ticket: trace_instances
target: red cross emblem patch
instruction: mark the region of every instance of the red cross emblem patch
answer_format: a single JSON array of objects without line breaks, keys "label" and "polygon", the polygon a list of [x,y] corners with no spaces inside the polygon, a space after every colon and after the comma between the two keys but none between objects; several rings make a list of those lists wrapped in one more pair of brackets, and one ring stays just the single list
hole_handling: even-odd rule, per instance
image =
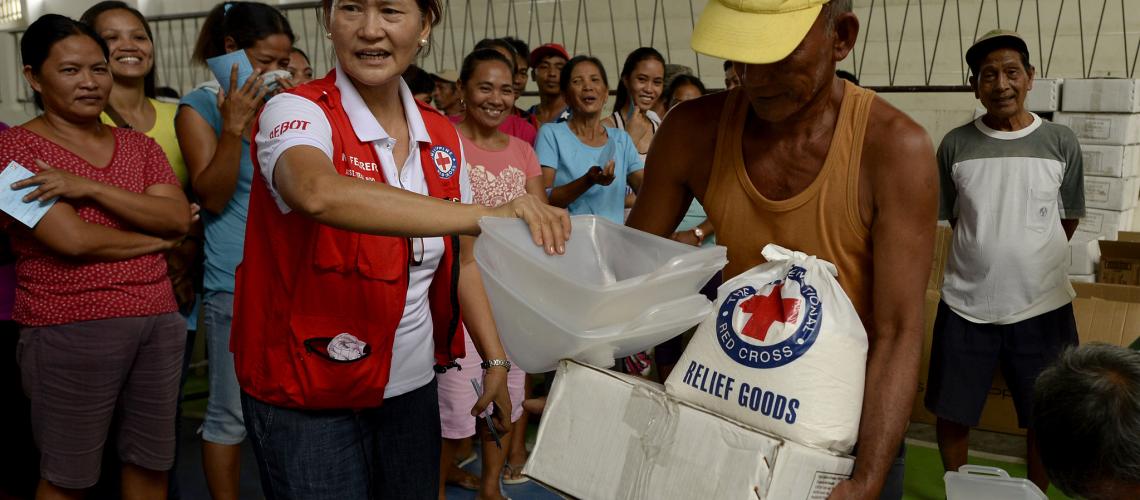
[{"label": "red cross emblem patch", "polygon": [[433,163],[441,179],[447,179],[453,176],[458,169],[458,161],[453,151],[445,146],[436,146],[431,149],[430,154]]},{"label": "red cross emblem patch", "polygon": [[754,295],[740,303],[740,310],[751,315],[741,332],[745,336],[764,342],[773,323],[794,323],[798,317],[800,300],[793,298],[781,298],[782,283],[774,286],[767,295]]}]

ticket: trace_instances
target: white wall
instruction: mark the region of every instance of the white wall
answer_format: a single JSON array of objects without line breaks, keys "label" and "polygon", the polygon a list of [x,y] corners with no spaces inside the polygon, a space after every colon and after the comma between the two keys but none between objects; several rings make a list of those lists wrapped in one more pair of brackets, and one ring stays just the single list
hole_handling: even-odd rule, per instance
[{"label": "white wall", "polygon": [[[861,35],[855,51],[839,67],[858,73],[864,85],[962,85],[963,79],[961,52],[974,39],[975,29],[980,34],[995,27],[1017,28],[1030,43],[1031,56],[1040,76],[1064,77],[1095,76],[1124,76],[1135,71],[1132,63],[1140,36],[1140,0],[855,0],[855,10],[861,21]],[[639,45],[654,45],[673,62],[698,68],[707,86],[722,87],[721,60],[696,55],[688,48],[692,22],[689,0],[446,0],[444,23],[433,32],[433,51],[420,62],[428,70],[456,68],[463,55],[483,36],[515,35],[535,45],[549,41],[563,42],[574,54],[589,51],[603,60],[614,81],[624,55]],[[975,105],[972,95],[936,93],[915,95],[889,94],[884,96],[925,125],[937,142],[950,125],[968,120]],[[318,71],[327,70],[327,54],[319,25],[306,16],[303,30],[300,10],[289,13],[302,46],[318,61]],[[203,12],[215,5],[217,0],[133,0],[148,16]],[[164,47],[159,59],[165,63],[159,80],[206,78],[205,73],[176,57],[190,48],[181,45]],[[0,120],[21,121],[27,116],[13,96],[21,83],[18,71],[0,72]],[[26,0],[33,16],[52,11],[76,16],[97,0]],[[0,34],[0,67],[16,68],[16,49],[11,36]],[[692,0],[693,13],[697,15],[708,0]],[[266,0],[270,4],[293,5],[298,0]],[[1101,22],[1101,6],[1108,8]],[[192,43],[194,32],[185,33]]]}]

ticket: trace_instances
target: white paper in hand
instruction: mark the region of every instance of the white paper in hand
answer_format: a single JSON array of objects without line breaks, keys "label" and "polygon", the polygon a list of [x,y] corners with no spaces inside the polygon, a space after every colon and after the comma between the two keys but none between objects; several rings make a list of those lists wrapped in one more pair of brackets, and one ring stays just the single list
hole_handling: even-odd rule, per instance
[{"label": "white paper in hand", "polygon": [[0,209],[25,225],[30,228],[34,228],[55,202],[56,197],[45,201],[24,202],[23,197],[35,190],[39,186],[31,185],[18,190],[10,188],[13,183],[29,178],[36,175],[18,163],[13,160],[0,174]]}]

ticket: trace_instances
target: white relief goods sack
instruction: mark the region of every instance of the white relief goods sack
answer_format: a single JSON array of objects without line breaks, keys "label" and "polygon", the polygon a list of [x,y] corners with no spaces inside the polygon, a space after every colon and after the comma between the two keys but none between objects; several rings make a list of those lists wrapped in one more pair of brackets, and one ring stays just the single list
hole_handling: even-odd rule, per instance
[{"label": "white relief goods sack", "polygon": [[853,306],[835,278],[838,273],[831,262],[769,244],[762,251],[767,261],[722,284],[714,311],[702,322],[666,383],[666,392],[719,414],[797,442],[842,453],[850,453],[856,441],[861,416],[868,343],[866,332]]}]

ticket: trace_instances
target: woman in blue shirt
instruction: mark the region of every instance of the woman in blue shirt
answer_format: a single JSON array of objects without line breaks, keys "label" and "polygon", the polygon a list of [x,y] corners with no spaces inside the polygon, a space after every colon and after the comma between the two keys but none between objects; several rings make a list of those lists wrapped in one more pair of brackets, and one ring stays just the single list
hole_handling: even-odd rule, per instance
[{"label": "woman in blue shirt", "polygon": [[[263,73],[288,69],[294,37],[287,19],[273,7],[259,2],[228,2],[218,4],[205,19],[192,56],[194,61],[204,65],[207,59],[236,51],[244,51],[254,70],[243,85],[236,85],[236,69],[232,76],[228,93],[212,83],[203,85],[184,96],[175,119],[175,127],[190,176],[191,186],[201,206],[205,232],[205,247],[203,320],[206,328],[209,363],[209,397],[202,429],[204,472],[213,498],[237,498],[239,493],[240,445],[246,434],[232,355],[229,349],[236,267],[242,258],[253,169],[250,154],[250,130],[253,121],[270,91],[261,82]],[[292,82],[278,80],[279,86],[290,87]]]},{"label": "woman in blue shirt", "polygon": [[563,67],[560,80],[561,91],[571,111],[571,117],[565,122],[547,124],[540,128],[535,148],[550,193],[549,200],[552,205],[567,208],[572,215],[594,214],[619,224],[624,224],[624,203],[627,184],[636,193],[641,188],[643,163],[630,136],[620,129],[604,127],[601,122],[608,93],[608,83],[605,71],[600,61],[592,56],[575,56]]}]

